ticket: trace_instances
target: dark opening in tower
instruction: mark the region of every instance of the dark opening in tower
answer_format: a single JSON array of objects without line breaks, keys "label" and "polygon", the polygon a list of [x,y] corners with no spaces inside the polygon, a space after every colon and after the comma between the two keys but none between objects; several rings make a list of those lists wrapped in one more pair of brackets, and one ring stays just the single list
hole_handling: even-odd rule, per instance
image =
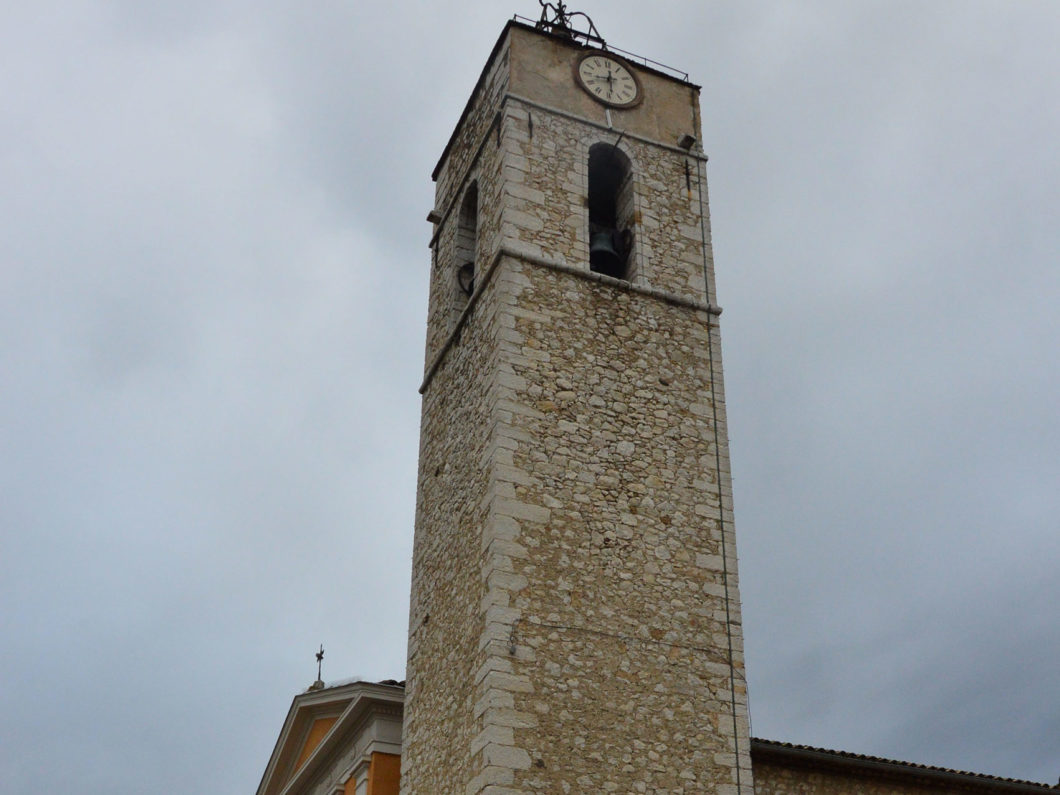
[{"label": "dark opening in tower", "polygon": [[588,178],[589,231],[590,249],[590,270],[620,279],[629,279],[633,237],[633,207],[632,172],[629,158],[612,143],[597,143],[589,149]]},{"label": "dark opening in tower", "polygon": [[475,281],[475,265],[477,242],[478,192],[477,183],[472,183],[466,191],[460,208],[456,233],[454,269],[455,275],[454,303],[455,317],[458,318],[474,291]]}]

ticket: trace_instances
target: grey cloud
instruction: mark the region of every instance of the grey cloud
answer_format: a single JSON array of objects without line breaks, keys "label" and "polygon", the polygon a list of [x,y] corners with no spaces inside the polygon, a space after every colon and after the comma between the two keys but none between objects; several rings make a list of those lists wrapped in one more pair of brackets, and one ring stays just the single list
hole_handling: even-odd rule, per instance
[{"label": "grey cloud", "polygon": [[[536,14],[536,3],[506,9],[483,1],[466,6],[306,7],[280,3],[36,5],[12,12],[1,39],[8,80],[0,113],[0,445],[0,634],[0,779],[6,792],[32,791],[48,768],[50,785],[94,792],[138,791],[146,780],[164,791],[241,792],[255,787],[293,694],[315,679],[314,649],[325,642],[325,678],[402,676],[425,311],[430,171],[509,11]],[[1055,781],[1058,462],[1058,200],[1057,19],[1050,4],[760,2],[734,5],[617,2],[584,6],[610,42],[687,69],[702,91],[725,355],[752,717],[756,735],[1047,781]]]}]

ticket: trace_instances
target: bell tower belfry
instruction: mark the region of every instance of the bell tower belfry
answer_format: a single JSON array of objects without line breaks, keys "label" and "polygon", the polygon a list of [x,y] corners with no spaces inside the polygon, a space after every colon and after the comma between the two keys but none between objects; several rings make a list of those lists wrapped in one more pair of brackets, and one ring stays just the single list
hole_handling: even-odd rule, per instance
[{"label": "bell tower belfry", "polygon": [[563,23],[535,27],[514,21],[505,26],[436,169],[428,319],[410,617],[401,786],[405,795],[476,795],[480,793],[753,793],[720,342],[696,86],[684,77],[619,56],[594,35],[573,35]]}]

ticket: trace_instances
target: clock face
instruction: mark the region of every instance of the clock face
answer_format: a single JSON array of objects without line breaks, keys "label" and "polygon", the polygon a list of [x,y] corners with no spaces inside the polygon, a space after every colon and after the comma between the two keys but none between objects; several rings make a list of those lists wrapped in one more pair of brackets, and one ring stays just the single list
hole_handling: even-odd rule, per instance
[{"label": "clock face", "polygon": [[639,83],[632,71],[627,65],[613,56],[599,53],[588,53],[581,58],[577,65],[576,74],[580,85],[595,99],[605,104],[617,107],[630,107],[640,102],[641,96]]}]

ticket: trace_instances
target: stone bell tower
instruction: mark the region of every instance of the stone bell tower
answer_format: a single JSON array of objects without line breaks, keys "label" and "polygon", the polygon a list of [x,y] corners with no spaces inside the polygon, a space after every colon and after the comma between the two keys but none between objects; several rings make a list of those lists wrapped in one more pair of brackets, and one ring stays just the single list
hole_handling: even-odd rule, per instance
[{"label": "stone bell tower", "polygon": [[437,185],[433,227],[402,764],[402,792],[411,795],[502,793],[753,793],[721,359],[697,88],[684,77],[619,56],[594,34],[571,34],[566,16],[534,27],[514,21],[504,27],[433,175]]}]

